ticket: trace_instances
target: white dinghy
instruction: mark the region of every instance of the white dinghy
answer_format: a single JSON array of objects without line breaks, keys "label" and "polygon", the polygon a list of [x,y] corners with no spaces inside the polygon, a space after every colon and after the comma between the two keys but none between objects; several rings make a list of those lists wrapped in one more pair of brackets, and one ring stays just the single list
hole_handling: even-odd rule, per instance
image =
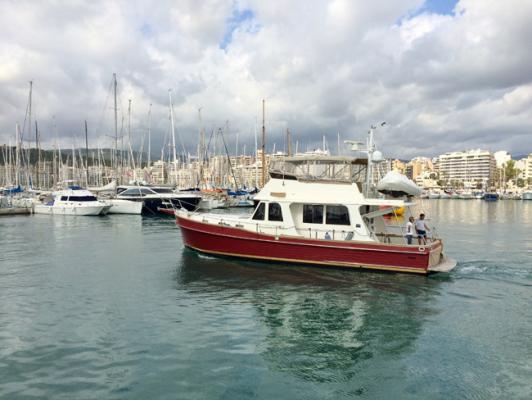
[{"label": "white dinghy", "polygon": [[377,186],[377,190],[381,193],[389,195],[394,197],[407,196],[416,196],[421,194],[422,189],[418,186],[412,181],[405,176],[395,171],[390,171],[378,182]]}]

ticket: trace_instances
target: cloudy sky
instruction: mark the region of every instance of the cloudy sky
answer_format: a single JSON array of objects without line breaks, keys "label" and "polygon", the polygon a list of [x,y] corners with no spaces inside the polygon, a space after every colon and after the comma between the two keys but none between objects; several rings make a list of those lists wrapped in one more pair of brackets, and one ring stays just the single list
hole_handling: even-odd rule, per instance
[{"label": "cloudy sky", "polygon": [[285,149],[284,131],[289,128],[301,151],[320,146],[324,135],[331,150],[336,153],[338,133],[344,139],[363,139],[370,125],[386,121],[388,125],[377,131],[379,145],[386,156],[405,158],[471,148],[504,149],[518,155],[532,151],[532,0],[322,0],[262,1],[244,0],[114,1],[0,1],[0,143],[14,142],[16,122],[27,127],[28,82],[33,80],[33,118],[38,121],[45,148],[57,141],[63,146],[83,143],[83,120],[87,120],[92,145],[112,146],[113,126],[112,74],[118,74],[119,127],[127,128],[128,102],[131,98],[131,129],[135,148],[147,135],[148,111],[152,103],[152,153],[159,154],[170,133],[168,93],[172,89],[178,146],[193,152],[197,144],[199,107],[207,133],[227,125],[226,139],[232,153],[238,138],[241,153],[245,143],[248,155],[253,147],[255,126],[261,124],[261,100],[266,99],[267,148]]}]

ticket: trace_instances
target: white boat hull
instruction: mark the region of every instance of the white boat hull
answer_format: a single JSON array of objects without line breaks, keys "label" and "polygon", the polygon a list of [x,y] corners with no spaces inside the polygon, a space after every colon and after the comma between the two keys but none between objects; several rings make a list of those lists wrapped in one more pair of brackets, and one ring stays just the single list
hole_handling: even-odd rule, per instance
[{"label": "white boat hull", "polygon": [[118,199],[110,199],[106,201],[111,206],[108,212],[110,214],[126,214],[141,215],[143,203],[141,201],[137,202],[128,200]]},{"label": "white boat hull", "polygon": [[226,208],[229,206],[228,205],[225,199],[212,198],[204,197],[199,203],[198,208],[202,210],[209,210],[222,208]]},{"label": "white boat hull", "polygon": [[34,206],[34,214],[60,215],[83,216],[91,216],[102,215],[106,214],[110,207],[109,205],[81,206],[51,206],[42,204],[38,204]]}]

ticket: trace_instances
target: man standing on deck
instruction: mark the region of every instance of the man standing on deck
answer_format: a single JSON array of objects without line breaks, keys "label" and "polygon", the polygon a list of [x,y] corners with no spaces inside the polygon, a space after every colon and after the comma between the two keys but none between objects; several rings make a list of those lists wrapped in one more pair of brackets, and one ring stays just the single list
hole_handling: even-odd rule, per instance
[{"label": "man standing on deck", "polygon": [[410,245],[412,244],[414,231],[414,222],[415,220],[413,216],[410,216],[409,218],[409,222],[407,222],[406,227],[406,235],[407,244]]},{"label": "man standing on deck", "polygon": [[421,244],[427,245],[427,231],[431,231],[425,222],[424,217],[425,219],[425,214],[421,213],[419,219],[415,221],[415,226],[418,237],[418,242],[421,246]]}]

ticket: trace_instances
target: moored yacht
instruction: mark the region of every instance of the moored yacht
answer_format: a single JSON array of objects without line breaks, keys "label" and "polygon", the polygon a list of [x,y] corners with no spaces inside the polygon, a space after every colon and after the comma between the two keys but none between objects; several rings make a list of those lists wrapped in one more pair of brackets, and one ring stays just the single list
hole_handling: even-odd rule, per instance
[{"label": "moored yacht", "polygon": [[122,199],[114,198],[109,198],[104,200],[111,205],[108,214],[123,214],[140,215],[142,211],[142,203],[140,202]]},{"label": "moored yacht", "polygon": [[[421,191],[413,184],[392,176],[384,184],[378,183],[379,192],[401,197],[389,198],[371,198],[363,193],[365,175],[371,162],[366,159],[342,157],[295,157],[272,162],[269,181],[255,197],[257,205],[251,215],[237,215],[190,212],[183,210],[176,211],[176,221],[181,229],[185,246],[207,254],[290,263],[333,267],[362,268],[420,273],[449,271],[457,264],[443,255],[443,240],[434,235],[427,244],[407,244],[405,237],[405,227],[413,205],[410,199]],[[405,210],[403,217],[394,211]],[[366,182],[366,194],[369,186]]]},{"label": "moored yacht", "polygon": [[138,202],[142,202],[142,214],[155,214],[160,213],[162,208],[173,208],[177,209],[182,208],[191,211],[196,209],[201,199],[201,195],[195,192],[175,192],[171,187],[143,186],[118,186],[116,199],[133,201]]},{"label": "moored yacht", "polygon": [[90,191],[76,188],[70,188],[52,193],[50,197],[46,198],[43,203],[34,204],[34,213],[39,214],[62,215],[75,215],[84,216],[105,215],[112,206],[107,203],[98,199]]}]

